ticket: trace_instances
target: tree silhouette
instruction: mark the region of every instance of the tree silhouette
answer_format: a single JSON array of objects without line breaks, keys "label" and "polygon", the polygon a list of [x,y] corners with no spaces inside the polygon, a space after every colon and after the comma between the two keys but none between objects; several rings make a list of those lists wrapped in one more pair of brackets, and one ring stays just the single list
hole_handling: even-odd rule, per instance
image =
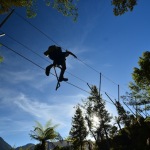
[{"label": "tree silhouette", "polygon": [[120,129],[121,127],[119,124],[119,123],[126,126],[126,127],[130,125],[130,118],[128,114],[124,108],[119,101],[117,101],[115,102],[118,114],[118,120],[115,121],[119,121],[117,123],[119,127]]},{"label": "tree silhouette", "polygon": [[[38,1],[36,0],[1,0],[1,5],[0,14],[2,14],[9,11],[11,7],[12,8],[17,7],[22,7],[26,8],[26,12],[28,17],[35,17],[37,14],[37,5]],[[76,6],[76,2],[79,0],[45,0],[46,5],[51,7],[57,10],[65,16],[69,16],[73,17],[74,20],[76,20],[78,16],[78,10]],[[137,4],[137,0],[110,0],[110,3],[114,6],[113,11],[114,15],[119,16],[117,15],[121,15],[128,11],[132,11],[133,9]]]},{"label": "tree silhouette", "polygon": [[[0,5],[1,5],[0,14],[7,13],[5,12],[11,11],[9,10],[15,7],[25,7],[26,9],[27,16],[30,18],[35,17],[37,14],[37,5],[38,1],[36,0],[1,0]],[[75,3],[74,4],[72,0],[45,0],[45,2],[47,6],[51,6],[53,8],[57,10],[65,16],[69,16],[73,17],[74,20],[76,20],[78,15],[77,9]]]},{"label": "tree silhouette", "polygon": [[[105,103],[104,101],[99,94],[98,89],[97,90],[96,86],[92,86],[91,89],[90,95],[84,103],[83,107],[85,110],[86,117],[84,118],[86,119],[89,130],[89,131],[95,140],[97,145],[98,149],[102,148],[104,145],[105,149],[109,149],[110,148],[110,144],[108,135],[108,131],[111,127],[110,123],[111,119],[112,118],[108,112],[105,107]],[[94,117],[96,117],[97,121],[95,123],[94,121]]]},{"label": "tree silhouette", "polygon": [[[129,104],[136,107],[136,113],[145,111],[150,110],[150,85],[150,73],[149,75],[150,69],[150,52],[148,51],[145,52],[144,51],[141,57],[139,57],[138,63],[139,67],[134,67],[132,75],[133,81],[129,83],[129,87],[131,91],[131,92],[126,94],[125,96],[126,102],[127,100]],[[145,114],[146,116],[146,113]]]},{"label": "tree silhouette", "polygon": [[32,138],[39,141],[41,143],[39,144],[37,149],[46,150],[46,141],[48,140],[52,140],[56,139],[58,134],[55,130],[55,127],[56,129],[57,125],[52,126],[51,120],[47,122],[45,126],[43,126],[38,122],[36,122],[36,127],[35,125],[33,132],[32,129],[30,134],[29,134],[31,138]]},{"label": "tree silhouette", "polygon": [[112,5],[114,6],[113,13],[114,11],[114,15],[119,16],[117,15],[121,15],[128,11],[132,11],[134,7],[137,3],[137,0],[112,0]]},{"label": "tree silhouette", "polygon": [[77,149],[83,150],[83,147],[84,141],[88,133],[85,125],[84,119],[82,115],[82,111],[80,107],[78,106],[77,105],[76,111],[73,118],[72,119],[72,127],[70,131],[70,135],[73,140],[73,146],[75,150],[79,150]]}]

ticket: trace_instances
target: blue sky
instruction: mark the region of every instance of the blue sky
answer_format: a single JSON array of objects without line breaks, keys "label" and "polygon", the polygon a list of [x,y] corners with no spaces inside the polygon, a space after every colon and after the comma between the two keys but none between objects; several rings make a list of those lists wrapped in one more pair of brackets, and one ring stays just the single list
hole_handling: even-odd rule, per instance
[{"label": "blue sky", "polygon": [[[90,91],[89,87],[85,84],[87,83],[99,86],[99,73],[102,73],[101,93],[104,98],[109,101],[105,94],[106,91],[112,99],[118,99],[117,86],[119,83],[120,87],[120,95],[123,95],[128,89],[128,84],[132,79],[131,74],[139,59],[143,52],[150,50],[149,39],[150,32],[149,28],[150,24],[149,10],[150,0],[139,1],[133,12],[129,12],[121,16],[117,17],[113,15],[112,8],[110,1],[101,1],[97,0],[93,2],[89,0],[85,2],[81,0],[78,2],[79,16],[77,22],[73,22],[70,17],[65,17],[52,8],[45,6],[44,2],[41,1],[38,7],[38,14],[36,18],[32,19],[27,19],[31,24],[35,26],[51,38],[52,40],[49,39],[21,18],[15,13],[8,20],[1,29],[1,32],[5,32],[6,35],[0,38],[0,42],[31,60],[43,68],[50,64],[47,62],[48,58],[44,57],[43,52],[51,45],[58,43],[64,50],[68,49],[78,56],[77,57],[88,65],[94,68],[97,72],[89,68],[79,61],[71,56],[67,58],[67,71],[64,75],[69,78],[69,82],[87,91]],[[36,143],[36,141],[30,139],[29,134],[35,124],[35,120],[45,124],[50,118],[54,124],[59,124],[57,131],[64,137],[68,136],[71,125],[71,119],[74,114],[74,107],[76,104],[81,102],[81,99],[86,99],[89,95],[88,93],[77,88],[65,82],[61,83],[61,87],[55,92],[56,78],[52,75],[48,77],[45,75],[44,70],[40,68],[9,50],[3,46],[0,49],[0,53],[4,58],[4,62],[0,64],[0,136],[4,138],[9,144],[18,146],[27,144],[28,143]],[[116,111],[113,105],[107,102],[106,102],[108,111],[113,115],[116,115]],[[10,36],[27,47],[39,54],[43,59],[34,54],[23,46],[8,37]],[[25,9],[16,9],[15,11],[22,16],[25,17]],[[5,15],[0,15],[0,22],[7,16]],[[82,81],[75,77],[75,76],[79,77]],[[71,72],[74,76],[70,75]]]}]

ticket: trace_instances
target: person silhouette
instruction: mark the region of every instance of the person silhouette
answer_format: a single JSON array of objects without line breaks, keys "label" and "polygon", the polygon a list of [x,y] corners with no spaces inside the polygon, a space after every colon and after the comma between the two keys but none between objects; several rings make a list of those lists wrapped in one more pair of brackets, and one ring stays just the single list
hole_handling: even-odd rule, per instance
[{"label": "person silhouette", "polygon": [[62,52],[62,51],[61,47],[55,46],[57,45],[51,45],[53,46],[49,46],[48,50],[44,52],[44,55],[48,57],[52,60],[53,60],[53,63],[46,67],[45,72],[46,75],[49,76],[50,70],[53,67],[60,67],[61,69],[61,71],[59,77],[59,82],[64,81],[68,81],[68,78],[64,78],[64,74],[66,69],[66,57],[68,57],[70,55],[74,56],[76,58],[78,57],[71,52],[67,50],[65,51],[67,52]]}]

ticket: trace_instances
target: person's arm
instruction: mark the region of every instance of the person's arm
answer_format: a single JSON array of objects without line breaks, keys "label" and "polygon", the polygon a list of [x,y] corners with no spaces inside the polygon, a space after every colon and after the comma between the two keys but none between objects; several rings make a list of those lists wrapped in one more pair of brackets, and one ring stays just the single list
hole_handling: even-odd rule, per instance
[{"label": "person's arm", "polygon": [[67,50],[66,51],[68,55],[69,55],[69,54],[75,57],[76,59],[77,57],[77,56],[71,52]]}]

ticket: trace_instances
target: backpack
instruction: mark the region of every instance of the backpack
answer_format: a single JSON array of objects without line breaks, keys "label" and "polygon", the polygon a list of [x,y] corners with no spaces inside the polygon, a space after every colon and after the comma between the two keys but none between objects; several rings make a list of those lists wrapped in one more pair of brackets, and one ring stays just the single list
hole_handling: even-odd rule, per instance
[{"label": "backpack", "polygon": [[54,45],[50,46],[46,52],[43,53],[47,56],[47,54],[49,58],[53,60],[54,60],[58,59],[62,52],[61,47],[58,47]]}]

